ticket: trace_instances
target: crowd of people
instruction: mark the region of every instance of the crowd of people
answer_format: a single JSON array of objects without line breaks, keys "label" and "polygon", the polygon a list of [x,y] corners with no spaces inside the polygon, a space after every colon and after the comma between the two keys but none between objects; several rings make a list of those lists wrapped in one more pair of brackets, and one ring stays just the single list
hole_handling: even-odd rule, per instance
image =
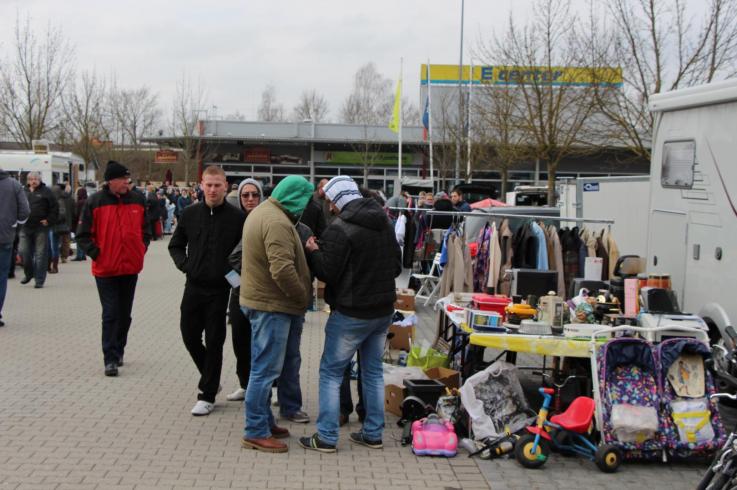
[{"label": "crowd of people", "polygon": [[[75,201],[67,189],[48,190],[38,175],[29,175],[25,187],[0,171],[0,255],[6,280],[14,259],[13,238],[19,234],[26,284],[35,278],[37,287],[42,287],[50,258],[70,256],[63,237],[75,234],[77,251],[73,260],[90,260],[102,311],[102,350],[105,376],[118,376],[124,360],[136,287],[150,241],[171,231],[168,249],[175,266],[185,274],[186,281],[180,308],[180,336],[199,374],[197,399],[190,413],[203,417],[215,410],[219,392],[227,322],[231,325],[239,388],[226,396],[227,400],[244,402],[246,420],[242,446],[268,452],[286,452],[289,447],[280,440],[289,436],[289,429],[278,426],[271,408],[272,390],[275,386],[280,419],[307,424],[311,417],[303,411],[300,377],[302,328],[307,310],[313,305],[314,278],[326,283],[326,301],[330,306],[319,380],[320,404],[315,433],[298,441],[305,449],[334,453],[340,426],[346,423],[353,407],[350,397],[350,362],[357,353],[360,373],[358,413],[363,429],[350,435],[351,442],[381,449],[384,424],[382,352],[395,301],[395,279],[402,271],[402,253],[381,196],[361,188],[347,176],[322,180],[316,188],[301,176],[286,177],[266,196],[260,181],[246,179],[230,189],[221,167],[208,167],[193,192],[168,186],[139,188],[132,183],[129,169],[114,160],[106,165],[103,188],[90,194],[80,188]],[[5,295],[6,282],[0,282],[0,309]]]}]

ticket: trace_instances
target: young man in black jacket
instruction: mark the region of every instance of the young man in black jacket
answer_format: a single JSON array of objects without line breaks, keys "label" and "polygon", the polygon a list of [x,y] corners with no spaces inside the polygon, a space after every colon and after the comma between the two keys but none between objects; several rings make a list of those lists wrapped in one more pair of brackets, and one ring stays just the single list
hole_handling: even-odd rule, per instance
[{"label": "young man in black jacket", "polygon": [[30,208],[30,215],[20,232],[20,248],[23,259],[25,277],[21,280],[21,284],[26,284],[35,278],[35,288],[42,288],[46,279],[48,264],[48,251],[49,231],[54,224],[58,215],[58,203],[50,189],[42,182],[40,172],[29,172],[26,178],[27,185],[26,195]]},{"label": "young man in black jacket", "polygon": [[[177,268],[186,273],[186,283],[181,306],[180,327],[184,343],[200,373],[198,400],[191,412],[195,416],[207,415],[212,412],[216,396],[220,388],[223,348],[226,335],[226,315],[230,286],[224,276],[231,270],[227,257],[240,240],[245,214],[240,210],[225,202],[227,183],[224,172],[220,167],[210,166],[205,169],[202,178],[204,197],[202,201],[183,210],[176,229],[168,246],[170,254]],[[201,343],[204,330],[205,344]]]},{"label": "young man in black jacket", "polygon": [[326,300],[331,307],[331,314],[326,325],[324,350],[321,361],[319,391],[320,411],[317,423],[317,433],[310,437],[301,438],[300,443],[303,447],[323,452],[335,452],[339,434],[339,390],[345,369],[355,353],[359,351],[363,396],[366,414],[362,430],[350,435],[350,441],[373,448],[381,448],[384,423],[384,393],[382,355],[387,332],[394,311],[395,291],[395,279],[402,271],[401,254],[392,226],[382,208],[374,199],[362,197],[356,184],[350,177],[340,176],[332,179],[325,187],[325,194],[337,216],[325,230],[318,245],[313,237],[308,242],[309,262],[317,277],[326,283]]}]

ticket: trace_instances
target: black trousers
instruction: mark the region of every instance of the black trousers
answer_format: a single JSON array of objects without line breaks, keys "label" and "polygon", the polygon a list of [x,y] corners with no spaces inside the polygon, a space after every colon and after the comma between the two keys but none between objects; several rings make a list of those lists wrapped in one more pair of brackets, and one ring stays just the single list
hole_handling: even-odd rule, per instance
[{"label": "black trousers", "polygon": [[105,364],[116,363],[123,358],[124,352],[127,342],[127,338],[132,319],[131,314],[138,275],[124,275],[126,276],[95,277],[97,287],[102,307],[102,349]]},{"label": "black trousers", "polygon": [[[348,416],[352,413],[354,408],[350,384],[351,380],[351,365],[350,362],[346,368],[340,388],[340,411],[341,415]],[[360,355],[357,351],[357,367],[358,377],[357,381],[358,401],[355,407],[360,422],[363,422],[365,415],[365,410],[363,402],[363,397],[360,367]]]},{"label": "black trousers", "polygon": [[240,308],[239,301],[239,288],[231,290],[228,309],[232,332],[232,342],[234,354],[236,358],[236,372],[240,386],[243,390],[247,389],[250,374],[251,354],[251,324]]},{"label": "black trousers", "polygon": [[213,289],[186,283],[180,310],[181,314],[180,327],[184,343],[200,374],[198,399],[214,403],[219,388],[222,367],[223,347],[226,335],[226,310],[228,302],[229,288],[223,288]]}]

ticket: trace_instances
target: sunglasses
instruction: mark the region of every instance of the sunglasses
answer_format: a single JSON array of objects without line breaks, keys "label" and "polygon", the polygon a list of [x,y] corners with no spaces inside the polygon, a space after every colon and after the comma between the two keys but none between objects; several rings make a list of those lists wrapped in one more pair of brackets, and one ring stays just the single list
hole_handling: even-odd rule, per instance
[{"label": "sunglasses", "polygon": [[259,198],[260,196],[260,194],[256,192],[253,193],[249,192],[243,192],[245,193],[241,193],[241,197],[248,198],[246,199],[255,198]]}]

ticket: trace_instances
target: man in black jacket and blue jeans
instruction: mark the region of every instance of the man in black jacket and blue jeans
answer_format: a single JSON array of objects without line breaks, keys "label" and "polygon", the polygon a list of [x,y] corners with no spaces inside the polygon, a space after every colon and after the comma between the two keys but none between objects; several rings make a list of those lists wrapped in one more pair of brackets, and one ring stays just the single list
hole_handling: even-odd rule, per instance
[{"label": "man in black jacket and blue jeans", "polygon": [[171,256],[177,268],[186,274],[186,283],[180,310],[181,314],[180,327],[184,343],[200,374],[198,400],[191,412],[194,416],[204,416],[212,412],[216,396],[219,390],[222,365],[223,347],[226,336],[226,315],[230,286],[225,276],[231,269],[228,263],[228,256],[240,240],[245,216],[242,211],[225,202],[227,183],[224,172],[220,167],[210,166],[203,171],[202,182],[204,200],[183,210],[168,247]]},{"label": "man in black jacket and blue jeans", "polygon": [[362,197],[356,184],[350,177],[340,176],[332,179],[324,187],[325,194],[336,217],[323,233],[319,244],[312,238],[307,242],[308,258],[311,268],[318,278],[326,283],[326,300],[332,310],[325,328],[325,344],[320,366],[319,396],[320,406],[316,432],[313,436],[300,438],[300,444],[305,448],[323,452],[335,452],[338,440],[339,424],[340,387],[346,367],[357,351],[359,352],[363,396],[366,414],[362,430],[349,436],[352,442],[374,448],[381,448],[384,423],[384,391],[382,357],[387,332],[394,311],[395,291],[395,278],[402,272],[401,253],[394,234],[394,230],[383,209],[374,199]]}]

